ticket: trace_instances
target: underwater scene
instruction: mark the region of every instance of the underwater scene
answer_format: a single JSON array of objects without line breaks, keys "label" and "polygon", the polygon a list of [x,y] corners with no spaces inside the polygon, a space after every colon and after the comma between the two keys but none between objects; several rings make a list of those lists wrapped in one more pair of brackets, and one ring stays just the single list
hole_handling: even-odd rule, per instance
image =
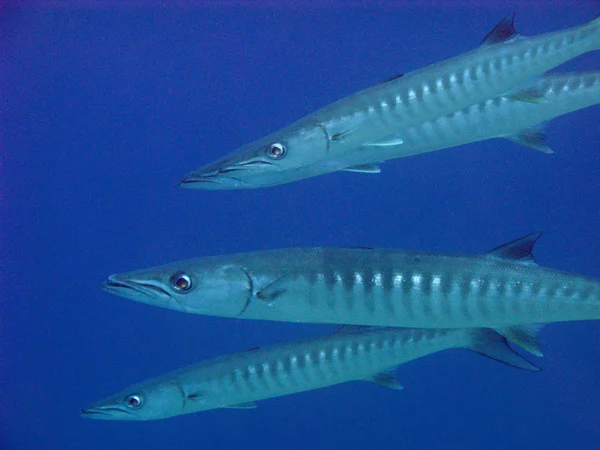
[{"label": "underwater scene", "polygon": [[600,438],[600,159],[597,142],[600,137],[600,1],[231,1],[12,1],[0,7],[0,449],[420,449],[597,449]]}]

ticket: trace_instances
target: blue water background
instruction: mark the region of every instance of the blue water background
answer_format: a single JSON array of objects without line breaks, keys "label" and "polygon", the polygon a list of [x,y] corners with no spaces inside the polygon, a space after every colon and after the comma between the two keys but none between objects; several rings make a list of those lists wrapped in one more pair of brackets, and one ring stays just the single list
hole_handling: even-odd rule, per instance
[{"label": "blue water background", "polygon": [[[589,322],[550,325],[542,332],[545,353],[542,373],[524,373],[462,350],[451,350],[404,365],[397,374],[406,388],[402,393],[360,382],[260,402],[257,410],[218,410],[160,421],[136,423],[93,421],[76,416],[80,408],[136,382],[219,354],[330,332],[337,327],[257,322],[186,315],[136,303],[101,291],[98,286],[110,274],[197,256],[294,246],[379,246],[457,252],[482,252],[527,233],[544,231],[535,253],[540,264],[600,278],[599,107],[594,107],[553,120],[548,131],[555,155],[542,154],[504,140],[494,140],[385,163],[379,175],[338,173],[268,189],[219,192],[188,191],[174,186],[185,173],[337,99],[382,80],[472,49],[503,16],[516,10],[518,29],[528,36],[581,24],[600,13],[600,1],[576,2],[458,2],[353,5],[332,2],[298,6],[274,3],[219,6],[185,4],[184,8],[101,7],[82,2],[80,8],[6,8],[0,11],[1,227],[0,449],[168,449],[191,448],[333,449],[509,449],[597,449],[600,438],[600,324]],[[599,70],[597,52],[571,61],[558,70]]]}]

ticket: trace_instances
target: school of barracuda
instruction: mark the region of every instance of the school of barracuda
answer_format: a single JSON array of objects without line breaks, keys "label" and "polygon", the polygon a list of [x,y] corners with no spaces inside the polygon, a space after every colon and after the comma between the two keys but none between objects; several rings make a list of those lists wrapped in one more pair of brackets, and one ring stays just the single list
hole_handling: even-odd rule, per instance
[{"label": "school of barracuda", "polygon": [[[256,401],[357,380],[367,381],[394,389],[402,389],[393,372],[400,364],[446,349],[465,348],[515,368],[531,371],[540,370],[509,346],[508,340],[536,356],[542,356],[538,335],[542,323],[600,319],[600,281],[538,266],[531,251],[541,234],[535,232],[481,254],[462,255],[392,249],[356,248],[294,248],[197,258],[110,276],[102,286],[107,291],[139,302],[187,313],[273,321],[342,324],[334,334],[222,356],[144,381],[83,409],[80,416],[108,420],[154,420],[218,408],[254,408]],[[600,49],[600,16],[585,25],[528,38],[515,32],[513,14],[500,22],[475,50],[389,80],[338,101],[183,177],[180,186],[197,189],[245,189],[273,186],[337,171],[378,173],[384,161],[493,138],[505,138],[548,154],[552,152],[545,133],[546,120],[600,103],[600,72],[544,74],[549,70],[584,53]]]}]

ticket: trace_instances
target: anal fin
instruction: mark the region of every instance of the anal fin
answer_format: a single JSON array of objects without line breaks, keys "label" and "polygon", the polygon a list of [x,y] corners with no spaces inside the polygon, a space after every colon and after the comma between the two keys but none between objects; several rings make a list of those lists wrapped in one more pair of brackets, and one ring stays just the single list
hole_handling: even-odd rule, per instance
[{"label": "anal fin", "polygon": [[372,383],[396,390],[403,390],[404,388],[398,381],[396,375],[396,367],[380,372],[364,380]]},{"label": "anal fin", "polygon": [[538,334],[542,327],[542,325],[534,324],[523,325],[499,328],[495,330],[511,342],[518,345],[527,351],[538,357],[543,357],[543,355]]},{"label": "anal fin", "polygon": [[506,136],[506,138],[521,145],[531,148],[544,153],[551,154],[554,152],[547,143],[547,137],[544,125],[540,124],[535,126],[524,129],[511,136]]},{"label": "anal fin", "polygon": [[531,363],[526,359],[510,348],[505,338],[494,330],[485,328],[476,328],[471,330],[473,338],[471,345],[468,348],[475,352],[492,359],[510,366],[529,371],[538,371],[542,369]]}]

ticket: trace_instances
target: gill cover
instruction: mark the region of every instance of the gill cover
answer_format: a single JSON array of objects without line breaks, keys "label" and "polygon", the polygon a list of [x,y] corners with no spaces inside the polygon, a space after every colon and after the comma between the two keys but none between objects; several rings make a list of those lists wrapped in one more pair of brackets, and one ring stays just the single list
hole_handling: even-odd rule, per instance
[{"label": "gill cover", "polygon": [[101,286],[106,291],[138,302],[189,313],[234,317],[240,314],[252,293],[252,282],[248,275],[240,266],[223,261],[221,257],[207,257],[186,260],[151,268],[110,276],[108,281]]}]

